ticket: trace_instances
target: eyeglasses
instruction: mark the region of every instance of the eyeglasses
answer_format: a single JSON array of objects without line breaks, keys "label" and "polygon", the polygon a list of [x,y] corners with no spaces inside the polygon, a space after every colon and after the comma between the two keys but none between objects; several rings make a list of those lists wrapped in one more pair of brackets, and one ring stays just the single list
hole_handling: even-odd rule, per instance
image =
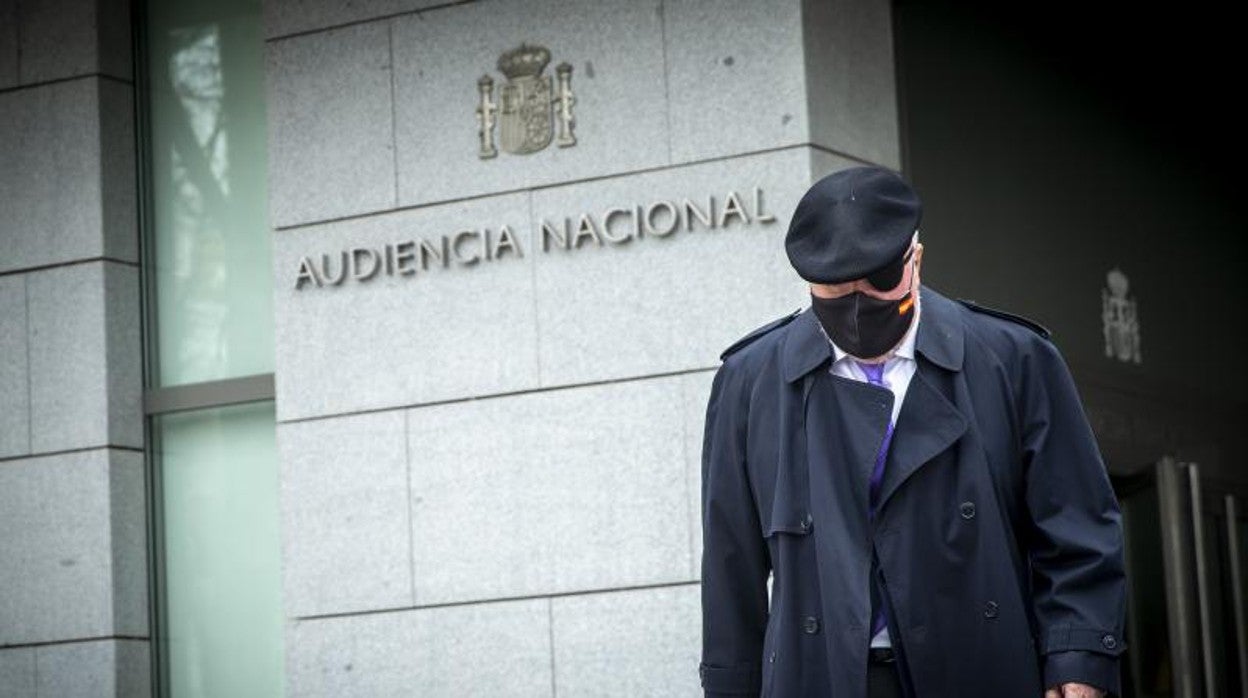
[{"label": "eyeglasses", "polygon": [[903,278],[905,267],[913,255],[916,246],[912,245],[901,258],[878,270],[864,277],[871,286],[880,291],[888,291],[896,287]]}]

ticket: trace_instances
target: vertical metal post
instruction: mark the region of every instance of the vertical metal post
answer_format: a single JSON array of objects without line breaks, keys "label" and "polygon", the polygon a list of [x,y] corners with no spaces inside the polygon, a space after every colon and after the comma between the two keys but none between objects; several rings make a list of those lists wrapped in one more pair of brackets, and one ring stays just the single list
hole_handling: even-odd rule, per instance
[{"label": "vertical metal post", "polygon": [[1186,533],[1190,529],[1191,520],[1186,513],[1183,479],[1186,474],[1171,457],[1163,457],[1156,465],[1164,565],[1168,623],[1171,640],[1171,659],[1173,668],[1174,698],[1197,698],[1196,646],[1193,601],[1194,596],[1190,578],[1191,562]]},{"label": "vertical metal post", "polygon": [[1232,597],[1235,628],[1236,628],[1238,663],[1241,693],[1248,693],[1248,625],[1246,621],[1244,590],[1244,581],[1238,523],[1238,508],[1236,498],[1229,494],[1225,496],[1225,506],[1227,526],[1228,556],[1232,585]]},{"label": "vertical metal post", "polygon": [[1197,463],[1188,463],[1190,496],[1197,583],[1197,594],[1201,633],[1201,650],[1203,665],[1205,695],[1211,698],[1215,698],[1221,694],[1217,691],[1212,630],[1212,617],[1210,605],[1211,594],[1203,520],[1203,513],[1199,469]]}]

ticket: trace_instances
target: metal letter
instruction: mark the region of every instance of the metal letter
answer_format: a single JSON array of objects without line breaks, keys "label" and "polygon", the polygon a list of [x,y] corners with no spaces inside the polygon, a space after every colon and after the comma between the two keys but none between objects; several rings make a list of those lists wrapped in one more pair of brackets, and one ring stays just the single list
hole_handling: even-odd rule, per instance
[{"label": "metal letter", "polygon": [[557,245],[565,249],[569,249],[570,237],[570,221],[565,217],[562,233],[550,225],[547,221],[543,219],[540,226],[542,242],[542,249],[544,253],[549,250],[549,240],[554,239]]},{"label": "metal letter", "polygon": [[769,213],[764,213],[762,191],[761,187],[754,186],[754,212],[755,220],[759,223],[767,223],[776,221],[774,214]]},{"label": "metal letter", "polygon": [[[374,276],[380,267],[380,260],[375,250],[368,248],[352,248],[351,253],[351,274],[354,279],[358,281],[362,281],[367,280]],[[360,253],[365,253],[367,257],[371,259],[372,263],[372,268],[366,273],[361,274],[360,270],[359,257]]]},{"label": "metal letter", "polygon": [[722,228],[726,227],[729,217],[734,215],[740,218],[744,225],[748,225],[750,221],[748,216],[745,212],[741,202],[735,191],[730,191],[721,214],[719,221],[719,227]]},{"label": "metal letter", "polygon": [[693,219],[696,217],[702,224],[705,228],[710,229],[714,227],[714,205],[712,196],[707,196],[707,207],[705,211],[699,210],[695,204],[688,198],[683,199],[683,205],[686,231],[691,231],[693,226]]},{"label": "metal letter", "polygon": [[408,240],[395,245],[396,256],[395,257],[395,264],[397,271],[400,275],[410,275],[416,273],[416,269],[404,266],[404,262],[414,259],[414,254],[411,249],[415,246],[415,242]]},{"label": "metal letter", "polygon": [[338,285],[344,280],[347,270],[347,251],[344,250],[340,252],[341,258],[341,262],[339,272],[336,278],[329,273],[329,255],[322,253],[321,258],[322,265],[321,274],[325,282],[334,285]]},{"label": "metal letter", "polygon": [[[645,227],[647,234],[655,235],[660,237],[664,237],[675,231],[679,224],[679,216],[678,209],[675,205],[668,201],[663,200],[652,203],[647,207],[644,219]],[[668,211],[670,217],[669,226],[664,230],[660,231],[654,227],[654,213],[660,206],[664,208]]]},{"label": "metal letter", "polygon": [[452,253],[457,261],[465,266],[469,266],[480,261],[481,254],[476,252],[471,258],[466,258],[461,255],[459,250],[459,246],[464,237],[473,236],[480,237],[480,232],[476,230],[462,230],[454,233],[450,246]]},{"label": "metal letter", "polygon": [[626,243],[632,238],[628,232],[618,236],[611,235],[611,222],[612,218],[618,215],[628,215],[635,218],[635,215],[631,209],[611,208],[606,210],[603,216],[602,237],[613,244]]},{"label": "metal letter", "polygon": [[500,228],[499,237],[492,256],[496,259],[500,257],[505,249],[509,249],[519,257],[523,257],[522,251],[509,226],[504,225]]},{"label": "metal letter", "polygon": [[584,238],[591,237],[601,246],[603,242],[596,225],[589,214],[582,214],[579,223],[577,231],[572,242],[572,248],[578,248]]},{"label": "metal letter", "polygon": [[420,266],[422,270],[428,270],[428,260],[431,255],[445,268],[449,266],[450,259],[449,248],[449,244],[447,236],[440,236],[441,242],[441,251],[436,248],[423,238],[419,240],[419,245],[418,250],[420,261]]},{"label": "metal letter", "polygon": [[303,282],[309,279],[318,287],[320,288],[321,282],[315,273],[314,268],[307,256],[301,258],[299,268],[298,274],[295,285],[295,290],[300,290]]}]

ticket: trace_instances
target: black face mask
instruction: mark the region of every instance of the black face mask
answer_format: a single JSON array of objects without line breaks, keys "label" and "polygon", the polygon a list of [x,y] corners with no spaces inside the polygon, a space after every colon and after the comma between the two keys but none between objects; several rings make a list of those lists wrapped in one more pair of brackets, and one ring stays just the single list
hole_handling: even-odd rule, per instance
[{"label": "black face mask", "polygon": [[856,291],[837,298],[821,298],[812,294],[812,309],[826,332],[835,344],[850,355],[863,359],[879,357],[896,346],[904,336],[914,318],[914,300],[913,289],[899,299],[891,300],[879,299]]}]

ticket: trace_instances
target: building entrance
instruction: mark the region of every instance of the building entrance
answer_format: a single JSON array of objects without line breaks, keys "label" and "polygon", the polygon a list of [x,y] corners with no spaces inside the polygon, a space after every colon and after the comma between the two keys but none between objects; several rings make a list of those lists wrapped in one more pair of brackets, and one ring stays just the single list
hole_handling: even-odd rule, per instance
[{"label": "building entrance", "polygon": [[1129,592],[1126,634],[1129,645],[1122,662],[1123,696],[1132,698],[1242,696],[1248,684],[1245,627],[1245,570],[1248,559],[1248,517],[1245,512],[1246,499],[1240,490],[1201,477],[1200,465],[1167,457],[1129,477],[1112,478],[1123,512]]}]

